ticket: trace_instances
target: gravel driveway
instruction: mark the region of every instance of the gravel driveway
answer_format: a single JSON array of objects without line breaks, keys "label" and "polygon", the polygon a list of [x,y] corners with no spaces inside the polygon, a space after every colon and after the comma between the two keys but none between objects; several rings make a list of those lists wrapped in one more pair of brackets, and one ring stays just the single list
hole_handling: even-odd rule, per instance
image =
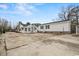
[{"label": "gravel driveway", "polygon": [[19,33],[9,32],[7,33],[6,33],[2,36],[4,37],[6,41],[7,51],[7,55],[10,56],[55,56],[60,55],[58,56],[62,55],[60,56],[67,56],[65,55],[69,56],[74,55],[74,56],[79,55],[79,43],[78,45],[79,41],[79,37],[74,37],[70,34],[62,35],[57,35],[46,33],[35,33],[27,34]]}]

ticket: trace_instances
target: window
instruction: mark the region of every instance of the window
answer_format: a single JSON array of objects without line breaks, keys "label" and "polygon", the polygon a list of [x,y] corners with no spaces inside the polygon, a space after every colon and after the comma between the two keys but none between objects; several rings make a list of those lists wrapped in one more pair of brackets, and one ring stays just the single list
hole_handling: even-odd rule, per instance
[{"label": "window", "polygon": [[25,31],[27,31],[27,28],[25,28]]},{"label": "window", "polygon": [[45,27],[41,26],[40,29],[43,29]]},{"label": "window", "polygon": [[48,26],[46,24],[46,29],[48,29]]},{"label": "window", "polygon": [[48,29],[50,29],[50,25],[48,25]]},{"label": "window", "polygon": [[48,25],[46,25],[46,29],[49,29],[51,27]]},{"label": "window", "polygon": [[28,31],[30,31],[30,28],[28,28]]}]

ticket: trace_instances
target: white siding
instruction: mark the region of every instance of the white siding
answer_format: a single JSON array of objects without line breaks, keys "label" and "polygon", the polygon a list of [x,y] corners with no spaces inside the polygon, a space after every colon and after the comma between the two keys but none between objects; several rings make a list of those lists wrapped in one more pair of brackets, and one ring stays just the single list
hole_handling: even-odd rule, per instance
[{"label": "white siding", "polygon": [[[20,25],[21,32],[20,30],[20,32],[24,33],[28,33],[37,32],[37,27],[35,25],[31,25],[25,26]],[[27,31],[24,29],[27,28]],[[23,29],[22,30],[22,28],[23,28]],[[35,30],[35,28],[36,28],[36,29]],[[29,31],[29,29],[30,29],[30,30]]]},{"label": "white siding", "polygon": [[[70,21],[65,21],[61,22],[58,22],[56,23],[44,24],[40,26],[44,26],[44,29],[40,29],[40,28],[39,26],[39,31],[44,32],[70,32]],[[50,26],[50,29],[46,29],[45,26],[48,25]]]},{"label": "white siding", "polygon": [[[24,27],[24,26],[20,24],[20,32],[24,33],[25,32]],[[22,29],[23,27],[23,31]]]},{"label": "white siding", "polygon": [[76,34],[79,33],[79,25],[77,26],[76,27]]},{"label": "white siding", "polygon": [[[33,32],[37,32],[37,30],[36,26],[32,25],[30,25],[24,28],[27,28],[27,31],[25,32],[29,33]],[[30,32],[29,30],[30,27]],[[36,29],[35,30],[35,28],[36,28]]]}]

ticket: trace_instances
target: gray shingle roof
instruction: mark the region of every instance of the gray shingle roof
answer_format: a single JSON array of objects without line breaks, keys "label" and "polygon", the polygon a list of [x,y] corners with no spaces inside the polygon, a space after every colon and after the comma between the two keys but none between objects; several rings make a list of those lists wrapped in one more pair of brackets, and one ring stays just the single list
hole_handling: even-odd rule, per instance
[{"label": "gray shingle roof", "polygon": [[43,23],[46,24],[56,23],[68,21],[70,20],[59,20],[61,21],[56,21],[47,23]]}]

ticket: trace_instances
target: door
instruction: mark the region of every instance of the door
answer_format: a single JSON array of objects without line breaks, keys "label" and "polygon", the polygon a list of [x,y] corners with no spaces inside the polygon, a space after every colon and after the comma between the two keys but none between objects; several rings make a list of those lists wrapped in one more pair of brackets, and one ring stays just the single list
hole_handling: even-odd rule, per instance
[{"label": "door", "polygon": [[71,25],[71,33],[76,33],[76,25]]}]

